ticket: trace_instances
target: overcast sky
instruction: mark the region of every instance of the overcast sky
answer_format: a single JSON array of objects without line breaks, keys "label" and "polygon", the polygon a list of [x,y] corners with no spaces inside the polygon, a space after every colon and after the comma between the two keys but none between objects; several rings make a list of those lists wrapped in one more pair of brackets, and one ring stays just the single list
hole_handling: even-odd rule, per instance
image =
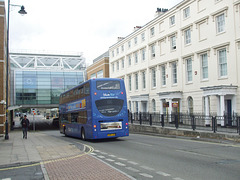
[{"label": "overcast sky", "polygon": [[117,42],[117,37],[124,37],[132,33],[135,26],[142,26],[144,25],[153,19],[157,8],[165,8],[170,9],[183,0],[83,0],[11,0],[11,4],[18,5],[24,5],[27,12],[27,15],[22,16],[18,14],[19,8],[11,6],[10,17],[10,50],[32,50],[37,52],[39,51],[74,52],[82,52],[88,64],[91,64],[93,59],[107,51],[109,47]]}]

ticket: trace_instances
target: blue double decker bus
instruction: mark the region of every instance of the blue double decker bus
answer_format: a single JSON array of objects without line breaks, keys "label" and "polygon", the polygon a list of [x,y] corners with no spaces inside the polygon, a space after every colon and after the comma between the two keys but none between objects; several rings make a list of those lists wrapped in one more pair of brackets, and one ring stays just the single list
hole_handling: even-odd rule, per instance
[{"label": "blue double decker bus", "polygon": [[78,137],[84,139],[94,139],[113,138],[127,136],[129,136],[127,103],[126,98],[126,94],[124,82],[122,79],[108,78],[99,78],[97,79],[91,79],[65,92],[60,95],[59,114],[60,132],[68,136]]}]

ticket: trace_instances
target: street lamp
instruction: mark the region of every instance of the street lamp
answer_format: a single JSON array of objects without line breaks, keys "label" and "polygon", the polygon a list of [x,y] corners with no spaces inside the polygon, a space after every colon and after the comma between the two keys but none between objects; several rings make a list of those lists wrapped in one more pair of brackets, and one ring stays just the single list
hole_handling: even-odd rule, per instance
[{"label": "street lamp", "polygon": [[9,82],[8,84],[9,70],[9,21],[10,17],[9,19],[10,11],[10,6],[15,6],[22,7],[20,8],[22,9],[17,12],[23,15],[28,13],[25,10],[24,6],[16,5],[14,5],[10,4],[10,0],[8,0],[8,9],[7,26],[7,43],[6,52],[7,50],[6,55],[6,113],[5,130],[5,140],[8,140],[9,139],[8,130],[8,88]]}]

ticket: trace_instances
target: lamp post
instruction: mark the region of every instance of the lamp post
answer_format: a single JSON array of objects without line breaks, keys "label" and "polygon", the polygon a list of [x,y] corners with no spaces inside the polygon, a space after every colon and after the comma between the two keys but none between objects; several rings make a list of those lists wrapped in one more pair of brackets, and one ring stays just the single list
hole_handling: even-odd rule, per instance
[{"label": "lamp post", "polygon": [[8,0],[8,9],[7,16],[8,14],[7,21],[7,43],[6,52],[7,50],[6,55],[6,113],[5,130],[5,140],[8,140],[9,139],[8,130],[8,97],[9,99],[8,95],[9,75],[9,24],[10,16],[9,18],[10,14],[10,5],[13,6],[15,6],[22,7],[20,8],[22,9],[17,12],[23,15],[28,13],[25,10],[24,6],[16,5],[14,5],[10,4],[10,2],[10,0]]}]

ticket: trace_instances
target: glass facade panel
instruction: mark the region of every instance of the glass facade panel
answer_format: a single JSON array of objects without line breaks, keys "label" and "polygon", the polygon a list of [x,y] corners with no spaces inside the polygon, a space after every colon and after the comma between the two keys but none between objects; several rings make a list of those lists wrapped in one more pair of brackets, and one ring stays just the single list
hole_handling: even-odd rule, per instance
[{"label": "glass facade panel", "polygon": [[59,104],[59,97],[61,93],[85,81],[83,72],[62,72],[40,71],[15,70],[14,81],[15,94],[14,95],[14,105],[38,105]]}]

